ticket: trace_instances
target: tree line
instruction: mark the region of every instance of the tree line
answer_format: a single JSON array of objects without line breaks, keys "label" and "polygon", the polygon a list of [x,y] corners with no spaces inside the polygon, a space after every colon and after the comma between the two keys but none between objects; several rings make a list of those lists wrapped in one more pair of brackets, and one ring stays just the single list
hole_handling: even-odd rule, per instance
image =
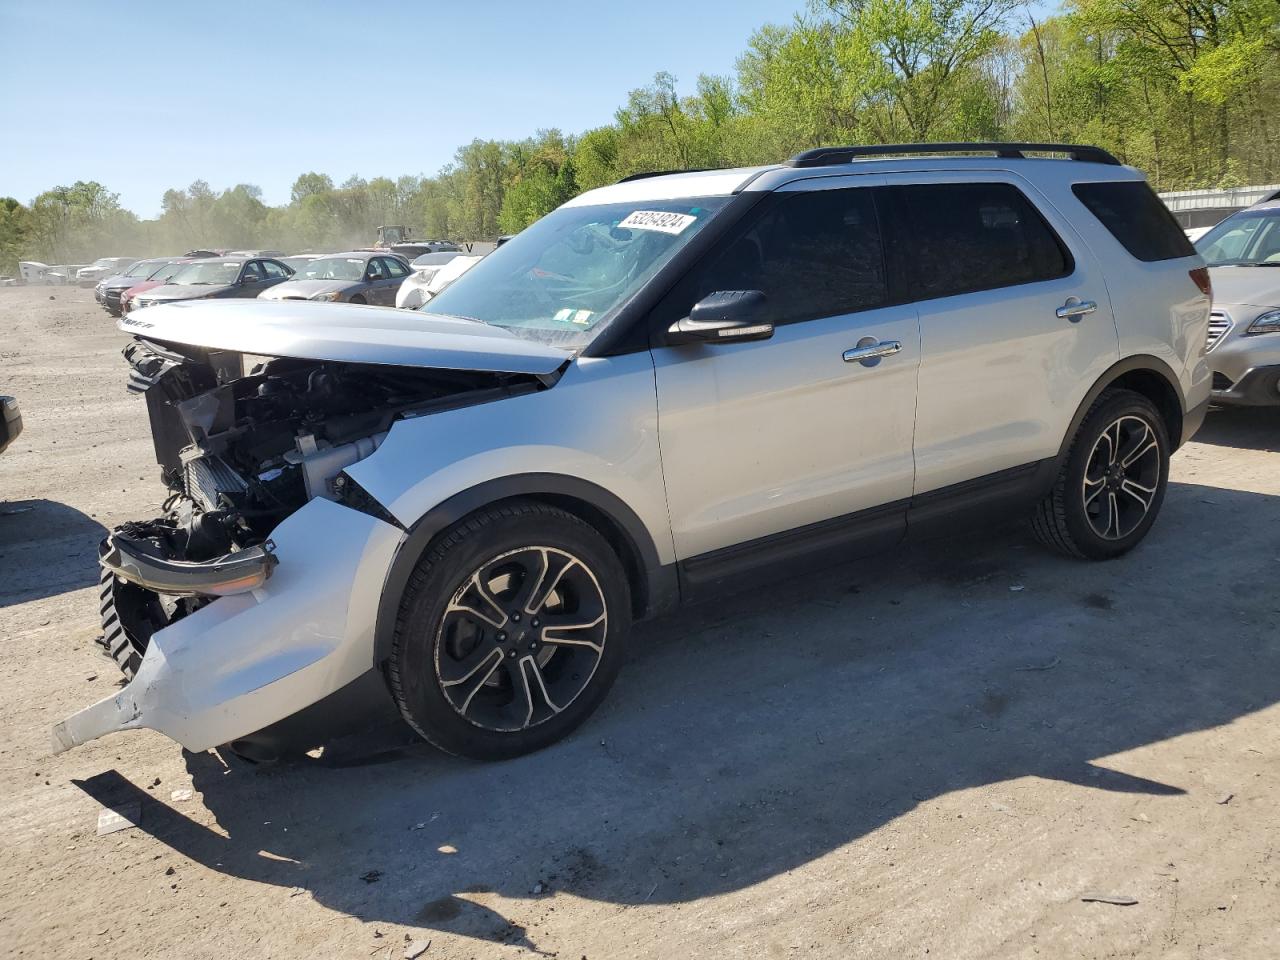
[{"label": "tree line", "polygon": [[120,206],[118,196],[94,181],[42,192],[29,206],[0,197],[0,272],[13,272],[18,258],[77,263],[99,255],[164,254],[199,246],[324,250],[371,243],[378,224],[409,224],[419,236],[479,241],[518,231],[574,195],[634,173],[772,163],[809,147],[829,144],[985,140],[1097,143],[1146,172],[1158,189],[1231,186],[1280,180],[1280,3],[1275,0],[1072,0],[1057,14],[1039,20],[1020,0],[815,0],[788,25],[763,25],[751,38],[730,76],[701,76],[682,94],[675,77],[663,71],[627,97],[610,124],[570,136],[552,128],[518,141],[474,140],[434,176],[354,177],[336,185],[326,174],[308,172],[296,178],[288,204],[268,206],[257,186],[243,183],[218,192],[203,180],[165,193],[159,218],[144,221]]}]

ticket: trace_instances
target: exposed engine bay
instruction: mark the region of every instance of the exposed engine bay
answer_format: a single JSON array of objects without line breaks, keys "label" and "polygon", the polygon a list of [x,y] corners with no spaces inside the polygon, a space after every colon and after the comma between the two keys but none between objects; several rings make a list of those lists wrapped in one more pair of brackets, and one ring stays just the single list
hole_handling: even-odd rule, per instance
[{"label": "exposed engine bay", "polygon": [[112,532],[100,549],[103,645],[127,676],[134,675],[151,634],[228,592],[235,592],[270,574],[272,563],[270,533],[279,523],[314,497],[352,503],[361,492],[341,471],[376,451],[395,421],[544,388],[546,379],[528,374],[465,371],[292,358],[259,358],[246,375],[242,354],[189,346],[178,347],[137,339],[123,350],[131,368],[128,389],[145,394],[157,460],[169,495],[156,519],[123,524]]}]

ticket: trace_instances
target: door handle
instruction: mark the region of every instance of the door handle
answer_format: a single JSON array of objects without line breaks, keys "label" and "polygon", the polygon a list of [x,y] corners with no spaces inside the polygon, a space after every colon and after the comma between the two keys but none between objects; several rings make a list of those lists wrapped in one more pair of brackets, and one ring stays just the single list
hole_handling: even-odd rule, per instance
[{"label": "door handle", "polygon": [[1078,322],[1081,317],[1096,312],[1097,304],[1093,301],[1083,301],[1073,296],[1068,298],[1065,304],[1057,308],[1055,312],[1057,317],[1061,319],[1067,319],[1073,322]]},{"label": "door handle", "polygon": [[861,363],[865,366],[875,366],[881,358],[897,354],[902,348],[901,342],[896,340],[878,341],[870,337],[861,339],[856,347],[845,351],[842,355],[844,362],[850,363],[857,362]]}]

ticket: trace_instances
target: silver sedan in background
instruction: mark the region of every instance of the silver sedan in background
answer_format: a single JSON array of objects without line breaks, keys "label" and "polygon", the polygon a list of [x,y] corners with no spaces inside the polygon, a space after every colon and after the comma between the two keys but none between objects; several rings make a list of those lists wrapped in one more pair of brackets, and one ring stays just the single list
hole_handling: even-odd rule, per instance
[{"label": "silver sedan in background", "polygon": [[302,265],[290,280],[264,291],[259,299],[278,300],[307,300],[393,306],[397,291],[410,272],[408,263],[394,254],[363,251],[353,251],[325,256]]}]

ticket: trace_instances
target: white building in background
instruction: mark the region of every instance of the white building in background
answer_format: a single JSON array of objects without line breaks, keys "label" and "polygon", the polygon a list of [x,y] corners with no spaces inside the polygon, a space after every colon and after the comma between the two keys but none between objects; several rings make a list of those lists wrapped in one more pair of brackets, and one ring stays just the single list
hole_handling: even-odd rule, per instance
[{"label": "white building in background", "polygon": [[1234,212],[1262,201],[1280,197],[1280,184],[1222,189],[1207,189],[1165,192],[1158,194],[1184,229],[1212,226]]}]

